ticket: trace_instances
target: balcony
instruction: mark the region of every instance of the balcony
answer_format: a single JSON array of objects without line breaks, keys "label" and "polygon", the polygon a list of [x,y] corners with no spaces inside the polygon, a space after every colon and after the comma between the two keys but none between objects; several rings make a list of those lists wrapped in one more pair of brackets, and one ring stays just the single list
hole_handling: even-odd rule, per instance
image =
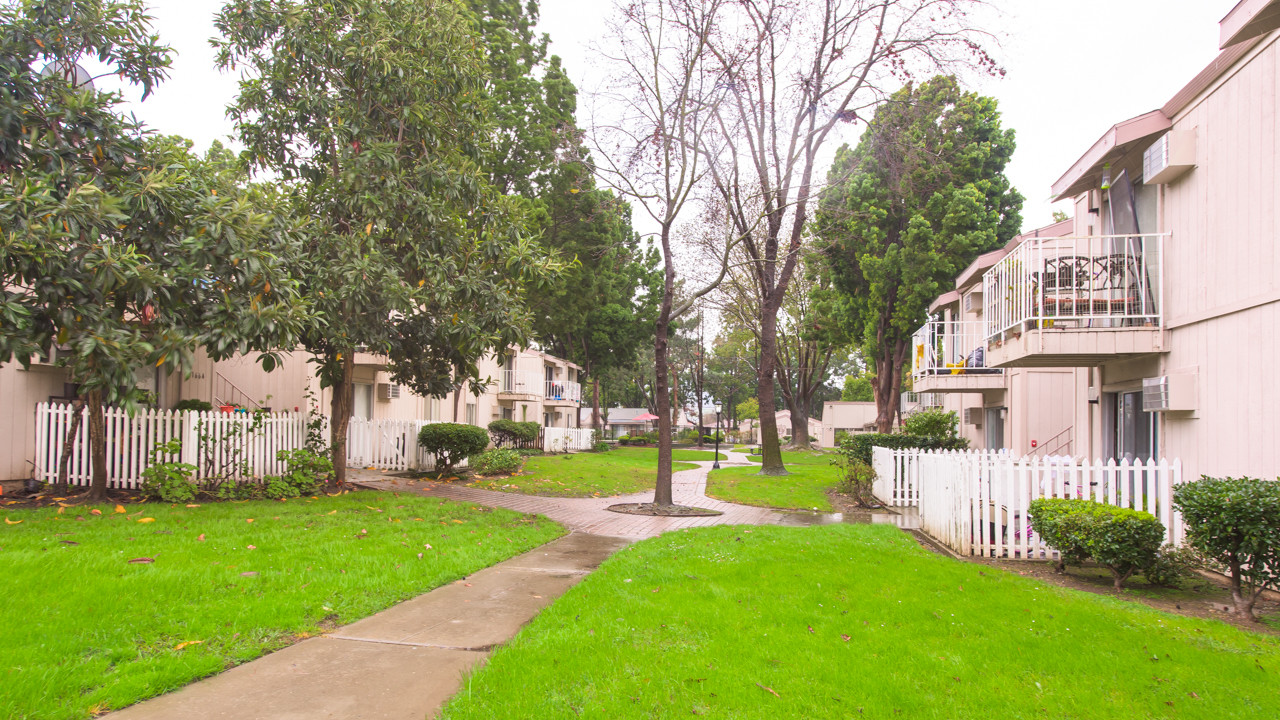
[{"label": "balcony", "polygon": [[983,275],[986,364],[991,367],[1053,367],[1094,366],[1106,362],[1163,352],[1165,343],[1161,305],[1164,234],[1116,236],[1029,238]]},{"label": "balcony", "polygon": [[581,384],[574,382],[557,380],[545,381],[544,405],[553,406],[578,406],[581,400]]},{"label": "balcony", "polygon": [[986,328],[982,321],[935,321],[927,323],[916,332],[913,339],[912,374],[912,388],[919,393],[977,392],[1005,388],[1004,370],[986,366]]},{"label": "balcony", "polygon": [[560,380],[547,380],[544,373],[535,371],[503,370],[501,383],[498,389],[498,400],[503,401],[540,399],[547,406],[577,406],[581,400],[581,387],[579,383]]},{"label": "balcony", "polygon": [[546,381],[542,373],[533,371],[503,370],[501,383],[498,393],[499,400],[514,400],[519,399],[526,400],[543,398]]}]

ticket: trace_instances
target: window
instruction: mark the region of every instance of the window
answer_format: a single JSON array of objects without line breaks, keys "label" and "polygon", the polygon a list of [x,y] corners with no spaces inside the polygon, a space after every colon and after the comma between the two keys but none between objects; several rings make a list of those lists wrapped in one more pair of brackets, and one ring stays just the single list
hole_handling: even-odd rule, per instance
[{"label": "window", "polygon": [[514,413],[512,408],[505,407],[501,409],[501,415],[502,419],[507,420],[514,420]]},{"label": "window", "polygon": [[373,384],[366,384],[358,383],[353,386],[354,395],[352,409],[352,417],[367,419],[372,419],[373,393]]},{"label": "window", "polygon": [[465,420],[466,424],[475,425],[477,424],[477,408],[476,403],[467,403],[465,410]]}]

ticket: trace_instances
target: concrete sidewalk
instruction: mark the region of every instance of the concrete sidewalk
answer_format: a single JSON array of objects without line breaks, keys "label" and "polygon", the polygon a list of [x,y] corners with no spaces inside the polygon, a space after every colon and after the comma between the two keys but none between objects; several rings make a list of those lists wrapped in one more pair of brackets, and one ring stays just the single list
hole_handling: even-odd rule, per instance
[{"label": "concrete sidewalk", "polygon": [[[433,715],[460,687],[464,674],[483,661],[494,648],[512,638],[521,627],[612,554],[632,540],[653,537],[672,529],[725,524],[797,524],[840,522],[840,515],[789,513],[722,502],[705,496],[706,476],[713,463],[701,461],[698,468],[678,472],[672,477],[675,503],[719,510],[722,516],[692,518],[637,516],[609,512],[608,505],[652,501],[652,493],[601,498],[555,498],[503,493],[353,470],[350,480],[375,489],[414,493],[544,515],[570,528],[572,534],[320,637],[306,640],[176,691],[106,716],[115,720],[420,720]],[[746,454],[728,451],[723,466],[748,464]]]},{"label": "concrete sidewalk", "polygon": [[459,689],[465,673],[483,661],[493,648],[514,636],[521,627],[628,541],[608,536],[574,533],[323,636],[306,640],[176,691],[107,715],[114,720],[374,720],[422,720],[435,712]]}]

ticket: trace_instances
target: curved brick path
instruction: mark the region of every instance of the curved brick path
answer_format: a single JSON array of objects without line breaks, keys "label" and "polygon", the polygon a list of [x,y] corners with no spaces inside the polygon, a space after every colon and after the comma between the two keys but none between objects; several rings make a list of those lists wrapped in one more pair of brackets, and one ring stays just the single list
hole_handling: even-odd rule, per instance
[{"label": "curved brick path", "polygon": [[[676,472],[673,477],[673,499],[677,504],[713,509],[724,513],[720,516],[679,518],[630,515],[611,512],[605,508],[619,503],[652,502],[653,492],[598,498],[560,498],[506,493],[437,482],[393,477],[379,472],[350,469],[349,480],[371,488],[416,492],[425,495],[544,515],[574,531],[634,539],[650,538],[672,529],[727,524],[779,524],[790,514],[767,509],[740,505],[712,499],[705,495],[706,479],[713,461],[701,461],[697,468]],[[721,461],[722,466],[748,465],[747,454],[724,449],[728,460]]]}]

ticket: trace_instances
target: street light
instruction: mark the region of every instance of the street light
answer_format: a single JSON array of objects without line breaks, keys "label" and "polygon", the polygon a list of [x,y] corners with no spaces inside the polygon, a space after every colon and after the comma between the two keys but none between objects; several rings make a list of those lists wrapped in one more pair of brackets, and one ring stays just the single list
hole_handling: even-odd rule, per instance
[{"label": "street light", "polygon": [[720,424],[721,404],[718,402],[713,406],[717,417],[715,433],[715,461],[712,469],[720,469],[719,458]]}]

